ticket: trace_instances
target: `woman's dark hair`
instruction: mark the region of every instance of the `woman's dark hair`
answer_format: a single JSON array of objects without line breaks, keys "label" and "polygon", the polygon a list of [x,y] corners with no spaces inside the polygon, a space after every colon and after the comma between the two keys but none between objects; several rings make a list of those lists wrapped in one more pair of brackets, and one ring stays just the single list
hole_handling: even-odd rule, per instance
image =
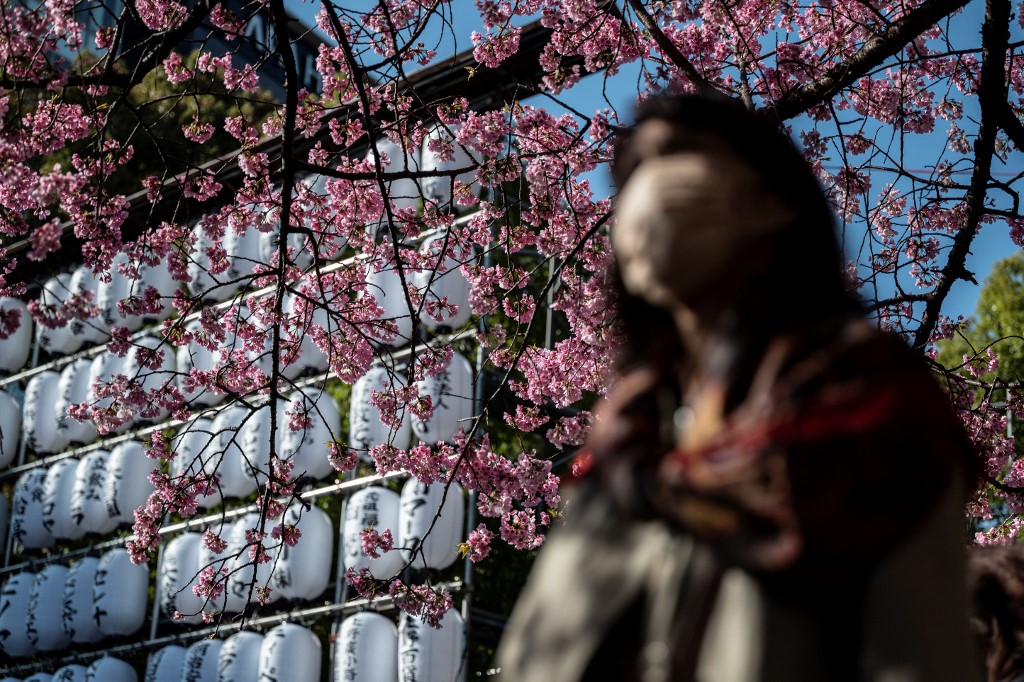
[{"label": "woman's dark hair", "polygon": [[[813,320],[836,314],[849,314],[860,309],[856,299],[848,293],[843,273],[843,253],[838,241],[832,209],[815,175],[792,140],[772,122],[749,110],[738,101],[724,96],[694,95],[656,95],[642,102],[637,108],[634,125],[619,134],[612,166],[613,179],[620,190],[637,166],[649,158],[693,151],[727,151],[746,163],[761,176],[767,188],[797,212],[797,218],[778,234],[768,281],[750,293],[758,298],[761,309],[771,313],[773,322],[785,324],[787,320]],[[669,134],[657,138],[653,148],[649,139],[642,143],[637,142],[635,132],[650,120],[668,123]],[[631,329],[631,321],[651,317],[638,310],[633,310],[621,316],[629,345],[634,336],[634,345],[650,334],[649,330]],[[643,355],[643,348],[627,349],[627,353]],[[629,306],[643,305],[638,299],[629,298]]]}]

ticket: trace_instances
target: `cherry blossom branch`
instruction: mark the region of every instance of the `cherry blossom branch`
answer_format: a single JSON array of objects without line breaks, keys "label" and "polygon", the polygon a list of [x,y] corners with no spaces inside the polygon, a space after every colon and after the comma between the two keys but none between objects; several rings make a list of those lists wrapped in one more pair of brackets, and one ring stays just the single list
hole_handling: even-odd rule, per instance
[{"label": "cherry blossom branch", "polygon": [[1006,101],[1005,57],[1009,35],[1010,4],[1008,0],[987,0],[985,21],[982,30],[982,62],[980,78],[977,86],[981,115],[974,147],[974,169],[969,189],[964,201],[965,209],[963,218],[938,281],[925,305],[920,324],[913,338],[914,347],[923,349],[929,342],[939,318],[941,307],[953,284],[957,280],[974,278],[965,266],[970,246],[977,233],[980,218],[985,208],[985,201],[995,147],[997,127],[1000,112]]},{"label": "cherry blossom branch", "polygon": [[890,57],[896,54],[910,41],[943,18],[964,7],[968,0],[927,0],[915,9],[909,12],[866,43],[852,56],[835,65],[819,78],[784,94],[772,104],[762,109],[763,115],[782,121],[793,118],[813,107],[832,98]]},{"label": "cherry blossom branch", "polygon": [[[625,0],[636,15],[638,19],[664,54],[694,85],[700,92],[718,92],[721,91],[702,75],[671,40],[661,29],[653,17],[648,13],[641,0]],[[615,7],[613,2],[610,7]]]},{"label": "cherry blossom branch", "polygon": [[[151,46],[130,73],[120,74],[113,71],[113,64],[117,59],[108,59],[102,72],[94,75],[77,75],[57,74],[42,78],[29,79],[4,77],[0,78],[0,88],[11,90],[26,88],[44,88],[59,82],[62,87],[83,88],[94,86],[104,86],[124,88],[130,88],[138,84],[164,59],[178,48],[192,32],[198,28],[209,14],[212,8],[212,0],[202,0],[197,2],[190,13],[175,28],[153,34],[131,47],[135,49],[143,49],[147,44]],[[128,13],[133,3],[127,3],[123,13]]]}]

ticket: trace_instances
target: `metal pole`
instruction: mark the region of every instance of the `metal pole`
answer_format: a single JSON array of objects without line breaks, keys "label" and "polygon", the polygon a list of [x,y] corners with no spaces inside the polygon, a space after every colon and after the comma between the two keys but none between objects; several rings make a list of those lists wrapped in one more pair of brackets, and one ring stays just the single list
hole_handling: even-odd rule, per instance
[{"label": "metal pole", "polygon": [[[473,565],[468,553],[464,560],[463,597],[461,605],[461,611],[464,627],[464,643],[460,678],[464,679],[468,670],[471,635],[471,620],[470,616],[472,603],[473,579]],[[474,411],[478,418],[483,419],[484,389],[484,368],[486,361],[486,354],[483,346],[478,346],[476,354],[476,371],[474,391]],[[468,491],[465,533],[467,539],[469,534],[474,528],[476,523],[477,499],[477,492],[474,488]],[[483,263],[486,268],[492,264],[491,250],[486,250],[483,256]],[[482,316],[478,322],[478,329],[482,334],[487,330],[485,320]],[[493,225],[491,229],[493,235],[494,231]]]}]

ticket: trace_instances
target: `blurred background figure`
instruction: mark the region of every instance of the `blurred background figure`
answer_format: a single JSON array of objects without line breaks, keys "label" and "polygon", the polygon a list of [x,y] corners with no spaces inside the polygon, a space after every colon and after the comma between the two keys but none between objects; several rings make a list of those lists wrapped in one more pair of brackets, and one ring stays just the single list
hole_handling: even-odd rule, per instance
[{"label": "blurred background figure", "polygon": [[828,202],[797,148],[777,128],[734,101],[700,96],[655,96],[642,105],[635,124],[618,142],[613,173],[620,189],[612,234],[624,347],[579,465],[564,524],[550,535],[510,622],[498,656],[504,679],[517,681],[666,680],[974,680],[975,657],[969,632],[962,512],[977,477],[976,457],[945,396],[919,354],[867,321],[844,281],[842,256]]},{"label": "blurred background figure", "polygon": [[979,666],[984,672],[983,677],[989,682],[1024,682],[1024,546],[992,546],[973,548],[970,553],[968,574],[972,604],[971,629],[976,639],[979,656]]}]

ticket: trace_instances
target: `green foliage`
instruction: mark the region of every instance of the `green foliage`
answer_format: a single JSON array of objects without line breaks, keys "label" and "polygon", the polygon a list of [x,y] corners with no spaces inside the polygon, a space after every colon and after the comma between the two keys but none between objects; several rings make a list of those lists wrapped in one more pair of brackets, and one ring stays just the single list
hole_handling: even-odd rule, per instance
[{"label": "green foliage", "polygon": [[[40,168],[47,170],[58,164],[69,169],[73,154],[95,149],[106,140],[114,139],[126,146],[132,145],[134,153],[130,161],[114,170],[104,184],[109,191],[130,195],[142,190],[141,180],[151,175],[167,179],[237,149],[239,142],[223,129],[225,118],[240,116],[257,123],[272,114],[278,105],[269,91],[262,89],[254,93],[227,90],[223,83],[223,74],[199,72],[181,84],[170,84],[161,68],[149,72],[138,84],[128,88],[111,87],[103,94],[90,95],[79,89],[71,89],[64,93],[62,102],[83,104],[87,109],[99,109],[108,113],[105,125],[96,135],[59,149],[41,159]],[[215,131],[205,143],[194,142],[183,135],[183,128],[197,120],[214,124]],[[192,68],[199,54],[197,50],[183,60]],[[80,66],[95,61],[95,56],[79,56]],[[34,102],[22,101],[22,109],[34,108]]]},{"label": "green foliage", "polygon": [[986,358],[986,350],[990,347],[999,358],[999,366],[989,379],[999,379],[1006,382],[1018,382],[1024,379],[1024,301],[1024,252],[1019,252],[996,263],[981,290],[975,314],[968,322],[961,335],[939,344],[938,361],[947,368],[957,368],[964,364],[964,356]]}]

